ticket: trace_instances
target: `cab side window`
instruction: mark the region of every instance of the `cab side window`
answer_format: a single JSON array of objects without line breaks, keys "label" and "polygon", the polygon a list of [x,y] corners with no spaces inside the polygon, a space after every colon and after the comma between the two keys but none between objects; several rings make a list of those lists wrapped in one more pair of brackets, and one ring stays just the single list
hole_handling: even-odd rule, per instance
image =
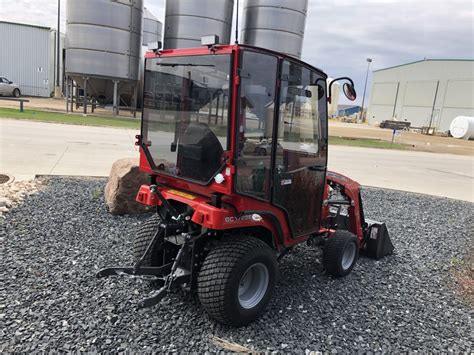
[{"label": "cab side window", "polygon": [[282,147],[281,152],[277,152],[277,170],[290,171],[318,164],[319,146],[321,131],[321,119],[325,113],[324,79],[319,80],[315,73],[296,63],[284,61],[282,69],[282,80],[280,102],[280,117],[278,135],[278,145]]},{"label": "cab side window", "polygon": [[239,120],[237,170],[237,192],[247,194],[264,199],[269,199],[270,193],[270,172],[273,138],[273,125],[275,105],[275,91],[278,63],[277,57],[247,50],[243,52],[240,74],[241,79]]}]

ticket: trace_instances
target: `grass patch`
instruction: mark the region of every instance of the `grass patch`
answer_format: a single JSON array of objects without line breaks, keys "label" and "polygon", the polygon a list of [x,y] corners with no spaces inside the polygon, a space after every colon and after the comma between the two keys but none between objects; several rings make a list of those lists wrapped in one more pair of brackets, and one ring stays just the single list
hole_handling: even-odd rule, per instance
[{"label": "grass patch", "polygon": [[377,139],[355,138],[348,137],[344,137],[330,136],[329,139],[329,145],[339,145],[361,147],[374,148],[389,149],[406,150],[411,148],[411,146],[406,144],[395,143],[391,144],[391,142],[383,140]]},{"label": "grass patch", "polygon": [[[20,113],[18,109],[10,108],[0,108],[0,119],[5,118],[43,122],[57,123],[79,125],[105,127],[112,127],[136,129],[140,129],[140,119],[124,118],[104,117],[92,115],[84,116],[77,114],[69,114],[53,112],[49,112],[36,110],[26,110]],[[413,148],[409,145],[396,143],[392,144],[388,141],[376,139],[356,138],[347,137],[329,136],[329,144],[373,148],[406,150]],[[174,132],[174,125],[170,124],[160,123],[160,130],[170,132]],[[224,136],[227,132],[225,127],[218,126],[213,129],[220,136]]]},{"label": "grass patch", "polygon": [[[106,127],[113,127],[139,129],[140,127],[140,120],[131,118],[119,118],[91,115],[83,116],[80,114],[68,114],[56,112],[51,112],[36,110],[26,110],[20,113],[18,109],[8,108],[0,108],[0,119],[4,118],[35,121],[40,122],[57,123],[78,125]],[[161,121],[152,123],[153,129],[165,132],[175,132],[175,125],[173,122]],[[211,124],[209,125],[217,135],[223,137],[227,135],[227,126]],[[201,117],[201,122],[207,123],[207,114]]]},{"label": "grass patch", "polygon": [[474,250],[472,247],[467,254],[462,259],[456,258],[451,258],[450,272],[453,277],[452,279],[456,288],[461,294],[466,303],[472,307],[474,307]]},{"label": "grass patch", "polygon": [[43,122],[58,123],[90,126],[109,127],[115,127],[137,129],[140,127],[140,120],[134,119],[94,116],[96,115],[89,115],[85,117],[78,114],[70,114],[32,110],[26,110],[20,113],[18,109],[8,108],[0,108],[0,118],[5,118]]},{"label": "grass patch", "polygon": [[97,189],[92,192],[92,198],[96,200],[101,198],[102,194],[103,191],[99,189]]}]

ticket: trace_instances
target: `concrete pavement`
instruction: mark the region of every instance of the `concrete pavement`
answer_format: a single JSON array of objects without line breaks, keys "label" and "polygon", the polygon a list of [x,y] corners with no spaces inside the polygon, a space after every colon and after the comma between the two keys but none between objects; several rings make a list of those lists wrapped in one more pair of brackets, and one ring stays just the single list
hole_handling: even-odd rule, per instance
[{"label": "concrete pavement", "polygon": [[364,185],[388,188],[445,197],[474,202],[474,157],[457,155],[407,151],[337,146],[329,146],[329,169],[336,171],[349,177]]},{"label": "concrete pavement", "polygon": [[133,130],[70,125],[62,124],[42,123],[27,121],[0,119],[0,172],[12,174],[17,179],[28,179],[38,175],[61,175],[108,176],[112,164],[116,159],[138,156],[138,149],[134,144],[137,131]]},{"label": "concrete pavement", "polygon": [[[112,163],[121,158],[138,156],[138,149],[134,146],[135,136],[138,132],[130,129],[104,128],[0,119],[0,173],[9,173],[17,179],[25,179],[40,175],[108,176]],[[464,200],[474,202],[474,157],[457,155],[337,146],[331,146],[329,152],[329,168],[350,177],[364,185],[396,189]]]}]

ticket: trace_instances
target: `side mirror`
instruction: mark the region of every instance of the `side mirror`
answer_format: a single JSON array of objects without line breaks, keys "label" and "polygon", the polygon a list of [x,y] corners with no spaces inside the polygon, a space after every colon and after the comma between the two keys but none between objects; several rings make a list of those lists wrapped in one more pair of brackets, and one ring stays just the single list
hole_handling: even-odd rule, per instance
[{"label": "side mirror", "polygon": [[11,81],[9,81],[9,84],[13,84],[13,82]]},{"label": "side mirror", "polygon": [[347,99],[348,99],[351,101],[355,101],[357,97],[357,95],[354,86],[348,83],[345,83],[343,86],[343,91]]}]

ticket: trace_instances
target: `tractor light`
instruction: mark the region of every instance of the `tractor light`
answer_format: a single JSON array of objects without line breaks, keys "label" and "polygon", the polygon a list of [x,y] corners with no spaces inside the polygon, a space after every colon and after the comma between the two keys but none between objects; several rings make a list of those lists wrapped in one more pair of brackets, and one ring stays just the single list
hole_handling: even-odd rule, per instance
[{"label": "tractor light", "polygon": [[201,45],[204,46],[212,47],[218,44],[219,44],[219,36],[217,35],[207,35],[209,36],[205,36],[201,37]]},{"label": "tractor light", "polygon": [[224,182],[225,178],[223,174],[220,173],[216,175],[214,179],[217,184],[222,184]]},{"label": "tractor light", "polygon": [[148,44],[148,49],[156,53],[156,52],[162,48],[162,42],[160,41],[155,41]]},{"label": "tractor light", "polygon": [[261,215],[257,214],[252,214],[252,217],[251,217],[253,221],[257,222],[261,222],[263,219]]}]

